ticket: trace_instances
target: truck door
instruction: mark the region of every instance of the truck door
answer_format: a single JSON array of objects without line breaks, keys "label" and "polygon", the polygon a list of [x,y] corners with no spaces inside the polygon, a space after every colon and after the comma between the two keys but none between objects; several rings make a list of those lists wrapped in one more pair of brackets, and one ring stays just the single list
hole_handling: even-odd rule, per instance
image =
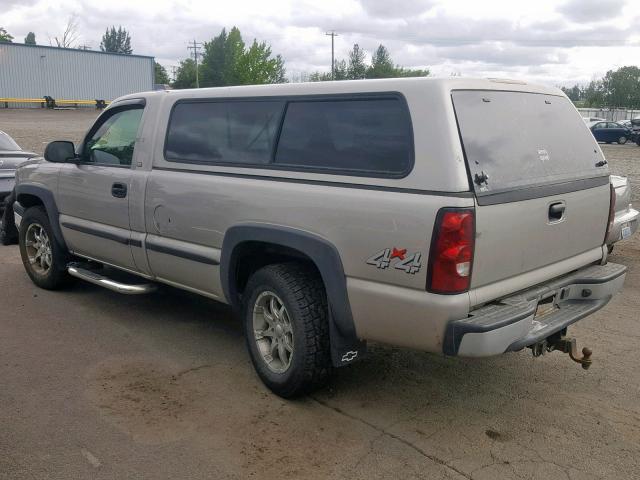
[{"label": "truck door", "polygon": [[129,198],[132,193],[132,165],[135,154],[135,146],[144,106],[141,102],[112,108],[102,114],[91,129],[79,149],[79,161],[75,164],[68,164],[60,171],[58,199],[62,231],[69,248],[75,253],[124,268],[136,270],[131,250],[131,237],[129,211]]}]

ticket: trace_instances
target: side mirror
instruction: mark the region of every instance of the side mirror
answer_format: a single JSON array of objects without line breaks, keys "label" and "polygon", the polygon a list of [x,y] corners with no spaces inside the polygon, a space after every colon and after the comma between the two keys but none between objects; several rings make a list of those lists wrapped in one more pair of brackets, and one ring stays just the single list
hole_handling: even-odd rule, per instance
[{"label": "side mirror", "polygon": [[72,161],[76,158],[75,148],[73,142],[67,141],[53,141],[46,146],[44,153],[45,160],[56,163],[64,163]]}]

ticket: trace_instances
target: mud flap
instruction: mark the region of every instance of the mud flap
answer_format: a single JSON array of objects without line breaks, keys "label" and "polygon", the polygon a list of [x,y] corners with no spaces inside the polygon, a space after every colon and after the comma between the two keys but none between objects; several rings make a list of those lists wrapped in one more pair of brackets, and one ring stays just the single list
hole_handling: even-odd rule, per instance
[{"label": "mud flap", "polygon": [[333,316],[330,311],[329,327],[331,355],[332,363],[334,367],[342,367],[353,363],[361,359],[365,356],[367,348],[366,342],[357,338],[355,335],[345,335],[339,328],[333,320]]}]

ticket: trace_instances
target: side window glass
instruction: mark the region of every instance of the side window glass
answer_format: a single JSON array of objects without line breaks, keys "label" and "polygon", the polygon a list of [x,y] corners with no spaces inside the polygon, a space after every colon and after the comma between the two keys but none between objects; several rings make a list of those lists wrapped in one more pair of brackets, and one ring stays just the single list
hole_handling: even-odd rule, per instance
[{"label": "side window glass", "polygon": [[83,155],[83,163],[120,166],[131,166],[137,134],[143,110],[142,108],[135,108],[121,111],[112,115],[103,123],[99,127],[85,144]]},{"label": "side window glass", "polygon": [[185,102],[176,104],[171,115],[165,147],[165,156],[168,161],[179,162],[245,164],[270,164],[273,146],[284,103],[277,101],[234,101],[220,102]]},{"label": "side window glass", "polygon": [[412,147],[411,126],[408,113],[402,103],[397,98],[380,98],[378,99],[349,100],[297,101],[289,103],[285,117],[275,159],[276,164],[303,168],[351,171],[357,174],[392,175],[402,175],[410,169],[412,160]]}]

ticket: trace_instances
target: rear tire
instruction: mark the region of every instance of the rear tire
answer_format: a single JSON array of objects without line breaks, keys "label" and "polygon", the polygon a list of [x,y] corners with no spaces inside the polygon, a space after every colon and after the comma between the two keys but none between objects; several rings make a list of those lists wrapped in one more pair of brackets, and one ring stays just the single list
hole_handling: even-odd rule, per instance
[{"label": "rear tire", "polygon": [[619,138],[617,143],[621,145],[626,144],[627,141],[627,137],[623,136]]},{"label": "rear tire", "polygon": [[255,369],[263,383],[276,394],[285,398],[291,398],[311,391],[323,385],[331,371],[327,302],[324,286],[318,274],[313,268],[297,263],[284,263],[267,266],[257,271],[250,279],[245,290],[243,306],[243,320],[246,340],[250,356]]},{"label": "rear tire", "polygon": [[57,242],[50,224],[48,216],[43,207],[37,206],[26,210],[22,218],[19,231],[19,246],[23,264],[27,273],[31,279],[38,287],[49,290],[59,289],[69,284],[72,278],[67,272],[67,265],[70,259],[69,253]]}]

